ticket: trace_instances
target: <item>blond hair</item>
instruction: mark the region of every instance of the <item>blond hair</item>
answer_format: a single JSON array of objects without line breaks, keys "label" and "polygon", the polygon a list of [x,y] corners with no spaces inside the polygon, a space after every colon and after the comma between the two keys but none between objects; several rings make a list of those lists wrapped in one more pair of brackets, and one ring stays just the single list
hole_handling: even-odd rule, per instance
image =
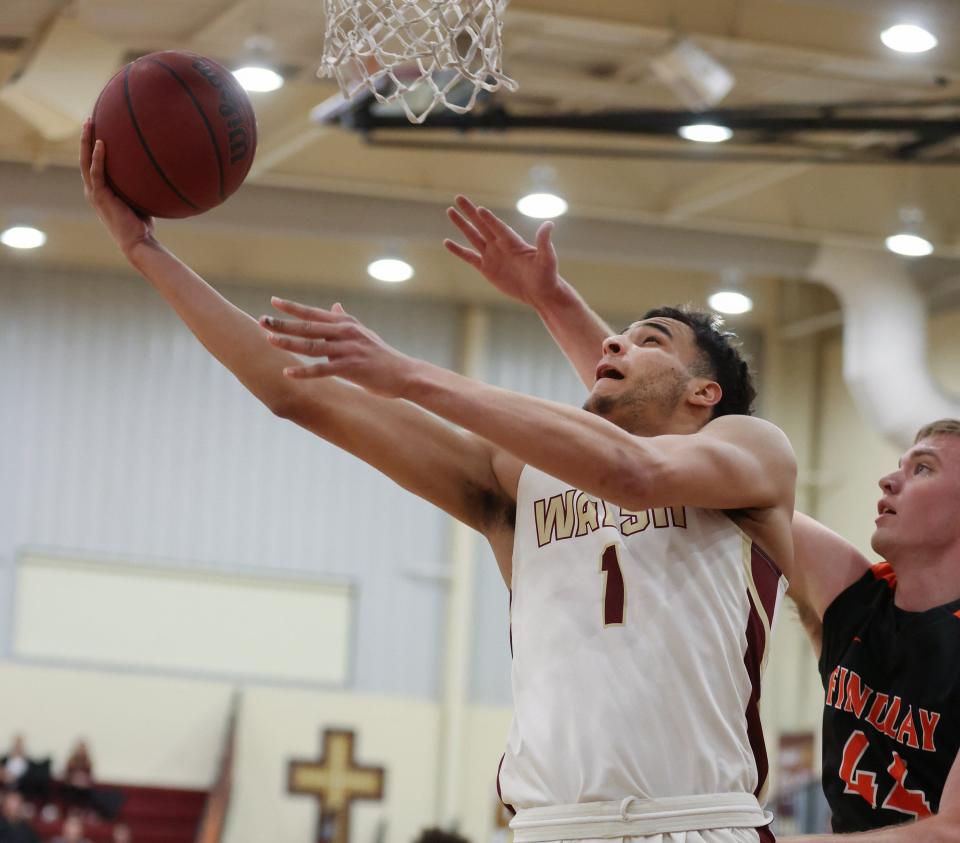
[{"label": "blond hair", "polygon": [[946,435],[960,437],[960,420],[947,418],[938,420],[930,423],[921,428],[918,432],[915,438],[914,445],[924,439],[939,435]]}]

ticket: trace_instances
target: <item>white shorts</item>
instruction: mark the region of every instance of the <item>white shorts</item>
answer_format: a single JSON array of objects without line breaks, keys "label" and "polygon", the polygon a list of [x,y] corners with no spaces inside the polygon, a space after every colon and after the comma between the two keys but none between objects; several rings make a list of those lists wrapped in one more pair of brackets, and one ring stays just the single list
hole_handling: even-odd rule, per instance
[{"label": "white shorts", "polygon": [[612,840],[652,843],[765,843],[774,839],[767,828],[773,816],[764,811],[752,794],[735,793],[653,799],[625,798],[619,801],[589,803],[520,809],[510,823],[515,843],[558,843],[562,841],[580,841],[584,843],[608,843]]},{"label": "white shorts", "polygon": [[761,839],[757,830],[753,828],[728,828],[698,831],[672,832],[651,835],[617,838],[589,838],[572,841],[552,841],[552,843],[612,843],[659,843],[761,843]]}]

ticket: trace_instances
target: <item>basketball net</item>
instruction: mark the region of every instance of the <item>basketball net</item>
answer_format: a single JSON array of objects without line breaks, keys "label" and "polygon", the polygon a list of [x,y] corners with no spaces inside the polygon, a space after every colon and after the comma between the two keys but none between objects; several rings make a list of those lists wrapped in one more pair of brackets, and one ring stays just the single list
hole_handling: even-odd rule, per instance
[{"label": "basketball net", "polygon": [[421,123],[438,104],[456,113],[467,113],[475,104],[480,91],[517,90],[516,82],[502,73],[502,16],[507,0],[324,0],[327,18],[324,50],[318,75],[336,78],[344,98],[349,99],[366,87],[381,104],[400,102],[410,122]]}]

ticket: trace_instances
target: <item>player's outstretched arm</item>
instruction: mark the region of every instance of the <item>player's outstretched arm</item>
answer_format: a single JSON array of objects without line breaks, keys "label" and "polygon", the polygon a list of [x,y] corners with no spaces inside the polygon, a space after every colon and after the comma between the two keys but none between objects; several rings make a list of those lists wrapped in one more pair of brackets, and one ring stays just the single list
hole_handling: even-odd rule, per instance
[{"label": "player's outstretched arm", "polygon": [[404,398],[480,436],[525,462],[594,496],[632,510],[681,504],[716,509],[779,509],[790,521],[796,474],[795,458],[785,435],[770,423],[747,416],[726,416],[712,421],[696,434],[639,437],[598,416],[576,408],[494,387],[399,353],[347,313],[276,300],[274,305],[296,320],[262,317],[261,324],[275,335],[270,339],[276,346],[328,361],[288,370],[288,376],[300,378],[341,376],[379,395]]},{"label": "player's outstretched arm", "polygon": [[602,354],[601,344],[613,332],[558,273],[556,253],[551,241],[553,222],[544,222],[538,230],[535,245],[527,242],[514,230],[486,208],[476,207],[466,196],[457,196],[455,207],[448,208],[448,217],[464,235],[473,248],[468,248],[449,239],[443,242],[449,251],[478,270],[496,287],[510,297],[534,308],[588,389],[594,385],[596,366]]},{"label": "player's outstretched arm", "polygon": [[960,843],[960,761],[954,760],[942,793],[938,814],[916,822],[854,834],[832,834],[783,837],[778,838],[779,843]]},{"label": "player's outstretched arm", "polygon": [[838,595],[862,576],[870,568],[870,562],[847,540],[809,516],[799,512],[794,515],[792,526],[794,550],[794,567],[788,594],[797,604],[801,620],[817,652],[820,652],[823,615],[829,606]]},{"label": "player's outstretched arm", "polygon": [[157,241],[152,221],[139,218],[104,183],[105,151],[101,142],[94,147],[89,122],[81,140],[81,168],[87,198],[130,263],[152,284],[204,346],[276,415],[293,421],[374,466],[402,486],[433,503],[469,525],[489,535],[498,528],[510,503],[511,465],[487,443],[466,432],[456,430],[409,403],[381,398],[342,380],[298,381],[283,377],[282,369],[301,364],[295,355],[271,346],[257,322],[222,296]]}]

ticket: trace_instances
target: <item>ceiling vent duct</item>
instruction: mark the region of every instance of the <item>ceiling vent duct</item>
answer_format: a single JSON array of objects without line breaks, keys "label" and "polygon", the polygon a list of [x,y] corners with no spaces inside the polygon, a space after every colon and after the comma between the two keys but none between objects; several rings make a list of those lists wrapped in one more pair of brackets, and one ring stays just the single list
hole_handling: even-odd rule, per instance
[{"label": "ceiling vent duct", "polygon": [[657,76],[677,97],[687,108],[696,111],[703,111],[716,105],[724,99],[734,86],[735,78],[723,65],[689,39],[682,39],[674,44],[668,51],[651,60],[651,66]]},{"label": "ceiling vent duct", "polygon": [[28,51],[20,65],[0,91],[0,100],[30,124],[47,140],[60,141],[78,134],[84,118],[89,115],[100,90],[120,65],[124,52],[124,47],[113,44],[67,17],[56,17],[48,24]]},{"label": "ceiling vent duct", "polygon": [[865,421],[900,449],[909,448],[918,429],[939,418],[960,418],[960,401],[943,393],[932,376],[927,361],[927,309],[925,300],[916,289],[903,261],[887,254],[843,247],[823,246],[809,269],[808,276],[829,286],[841,300],[844,317],[843,350],[843,372],[845,381]]}]

